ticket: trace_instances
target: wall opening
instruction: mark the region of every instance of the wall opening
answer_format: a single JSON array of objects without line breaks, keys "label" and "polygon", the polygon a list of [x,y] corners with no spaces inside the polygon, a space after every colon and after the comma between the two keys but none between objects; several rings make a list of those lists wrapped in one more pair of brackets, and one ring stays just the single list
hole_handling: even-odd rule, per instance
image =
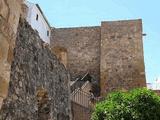
[{"label": "wall opening", "polygon": [[37,13],[36,18],[37,22],[39,17]]},{"label": "wall opening", "polygon": [[63,47],[61,47],[57,46],[59,47],[54,47],[53,49],[53,53],[56,55],[60,62],[64,64],[65,67],[67,67],[67,49]]},{"label": "wall opening", "polygon": [[49,31],[47,29],[47,36],[49,36]]},{"label": "wall opening", "polygon": [[49,120],[51,118],[50,115],[51,107],[50,109],[51,104],[50,106],[50,101],[47,90],[42,87],[39,87],[38,86],[36,95],[37,99],[38,113],[38,120]]}]

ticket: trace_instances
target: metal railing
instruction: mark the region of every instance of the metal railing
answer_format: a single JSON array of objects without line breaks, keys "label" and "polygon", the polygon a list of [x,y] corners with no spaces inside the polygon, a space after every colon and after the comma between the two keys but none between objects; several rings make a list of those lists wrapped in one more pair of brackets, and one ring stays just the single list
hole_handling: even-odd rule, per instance
[{"label": "metal railing", "polygon": [[80,105],[84,107],[89,108],[90,100],[90,95],[87,93],[83,91],[79,88],[75,90],[71,95],[71,100]]}]

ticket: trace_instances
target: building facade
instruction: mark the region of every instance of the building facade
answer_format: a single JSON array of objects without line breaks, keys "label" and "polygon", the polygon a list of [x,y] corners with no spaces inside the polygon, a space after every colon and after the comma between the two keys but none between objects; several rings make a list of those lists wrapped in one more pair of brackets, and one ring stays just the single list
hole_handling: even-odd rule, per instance
[{"label": "building facade", "polygon": [[49,28],[51,28],[49,23],[43,13],[41,9],[38,4],[34,4],[27,1],[25,1],[25,3],[27,7],[26,14],[27,14],[26,17],[27,22],[32,26],[32,28],[38,31],[39,35],[43,41],[49,44],[50,44],[51,29]]}]

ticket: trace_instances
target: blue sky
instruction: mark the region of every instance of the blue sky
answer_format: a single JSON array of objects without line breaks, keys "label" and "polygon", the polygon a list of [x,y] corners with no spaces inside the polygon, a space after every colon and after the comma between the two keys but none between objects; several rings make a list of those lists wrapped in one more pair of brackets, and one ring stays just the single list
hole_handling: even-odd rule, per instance
[{"label": "blue sky", "polygon": [[55,27],[65,27],[86,26],[95,26],[100,25],[100,21],[120,20],[133,19],[137,19],[141,18],[143,21],[143,31],[148,35],[143,39],[144,47],[145,67],[147,82],[151,82],[155,81],[156,78],[160,77],[160,12],[160,0],[28,0],[34,3],[38,3],[42,9],[47,18],[50,24]]}]

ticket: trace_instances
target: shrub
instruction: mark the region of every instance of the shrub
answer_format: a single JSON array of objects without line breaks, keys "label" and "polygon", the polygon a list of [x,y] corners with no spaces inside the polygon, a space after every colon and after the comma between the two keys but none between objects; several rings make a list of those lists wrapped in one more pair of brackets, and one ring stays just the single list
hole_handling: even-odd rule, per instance
[{"label": "shrub", "polygon": [[152,91],[145,88],[141,89],[135,89],[131,91],[127,92],[115,92],[110,94],[106,97],[104,101],[97,103],[94,110],[92,114],[92,120],[160,120],[160,97]]}]

